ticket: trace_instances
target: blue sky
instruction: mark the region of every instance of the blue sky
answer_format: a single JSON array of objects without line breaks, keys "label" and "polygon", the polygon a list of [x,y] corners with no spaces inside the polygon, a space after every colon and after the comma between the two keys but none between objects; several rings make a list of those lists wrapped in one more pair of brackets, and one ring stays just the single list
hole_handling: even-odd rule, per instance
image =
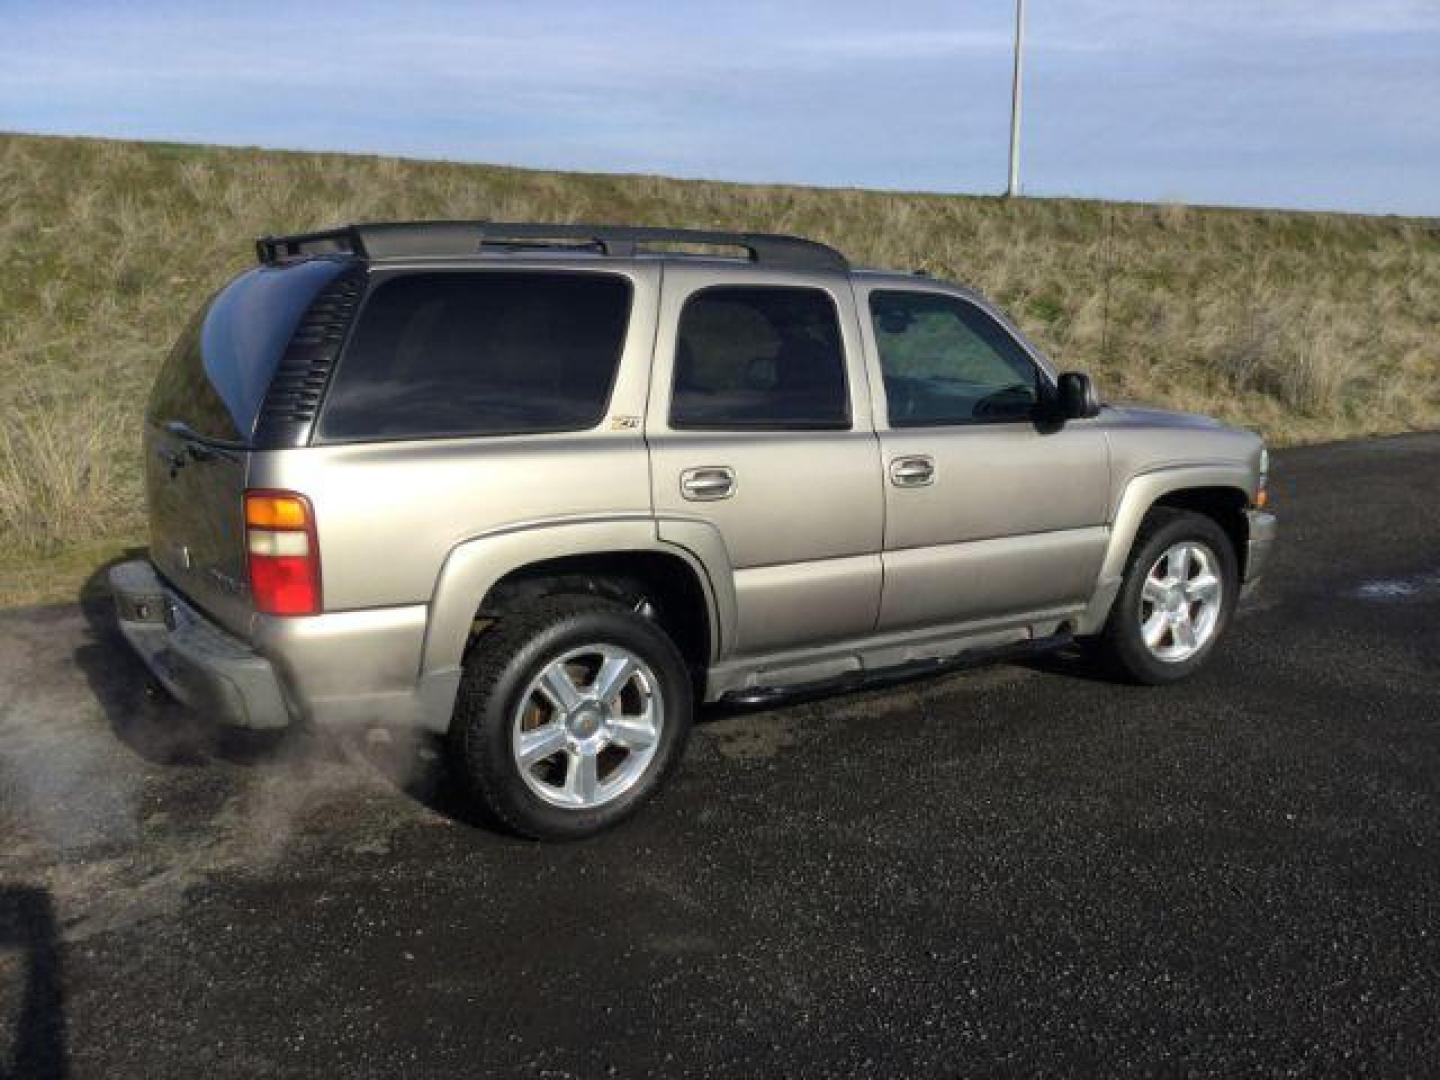
[{"label": "blue sky", "polygon": [[[399,0],[388,3],[100,3],[0,0],[0,129],[384,153],[554,168],[981,193],[1004,188],[1013,0],[772,0],[495,3]],[[1031,194],[1440,214],[1440,0],[1029,0],[1024,188]]]}]

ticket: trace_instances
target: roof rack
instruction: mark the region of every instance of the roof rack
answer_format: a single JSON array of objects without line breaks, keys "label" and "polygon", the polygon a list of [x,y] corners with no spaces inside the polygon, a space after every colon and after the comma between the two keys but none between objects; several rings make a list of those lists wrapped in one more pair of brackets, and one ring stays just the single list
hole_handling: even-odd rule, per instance
[{"label": "roof rack", "polygon": [[428,222],[350,224],[327,230],[256,239],[257,257],[262,264],[274,264],[308,256],[340,253],[371,259],[476,255],[488,248],[508,250],[592,250],[608,257],[631,257],[645,245],[679,245],[743,249],[757,265],[779,269],[846,272],[850,266],[844,254],[824,244],[792,236],[770,234],[683,229],[473,221],[434,221]]}]

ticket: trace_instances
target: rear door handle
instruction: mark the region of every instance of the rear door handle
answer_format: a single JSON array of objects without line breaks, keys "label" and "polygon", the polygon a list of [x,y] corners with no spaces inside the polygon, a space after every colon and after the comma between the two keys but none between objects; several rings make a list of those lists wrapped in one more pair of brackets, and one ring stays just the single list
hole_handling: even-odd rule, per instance
[{"label": "rear door handle", "polygon": [[899,487],[917,487],[930,485],[934,482],[936,469],[933,458],[927,455],[910,455],[893,459],[888,467],[891,483]]},{"label": "rear door handle", "polygon": [[734,494],[736,483],[733,469],[723,466],[709,466],[687,469],[680,474],[680,485],[682,496],[689,501],[713,501],[729,498]]}]

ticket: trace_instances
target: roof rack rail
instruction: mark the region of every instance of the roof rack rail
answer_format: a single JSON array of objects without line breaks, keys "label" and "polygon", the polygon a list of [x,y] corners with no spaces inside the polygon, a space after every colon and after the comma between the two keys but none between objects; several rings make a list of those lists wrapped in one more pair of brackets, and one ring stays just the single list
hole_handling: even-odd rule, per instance
[{"label": "roof rack rail", "polygon": [[629,257],[646,245],[683,245],[743,249],[757,265],[779,269],[845,272],[850,267],[845,255],[827,245],[797,237],[773,234],[665,228],[470,221],[353,224],[314,232],[259,238],[256,242],[257,258],[266,265],[309,256],[338,253],[373,259],[475,255],[490,247],[510,250],[591,248],[606,256]]}]

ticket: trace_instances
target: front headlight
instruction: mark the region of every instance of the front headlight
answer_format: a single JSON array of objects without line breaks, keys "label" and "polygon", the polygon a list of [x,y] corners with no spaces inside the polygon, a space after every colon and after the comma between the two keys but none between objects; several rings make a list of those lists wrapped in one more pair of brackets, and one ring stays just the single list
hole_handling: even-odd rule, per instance
[{"label": "front headlight", "polygon": [[1262,447],[1259,462],[1259,474],[1256,493],[1254,501],[1255,507],[1264,508],[1268,502],[1268,491],[1267,487],[1269,467],[1269,458],[1268,447]]}]

